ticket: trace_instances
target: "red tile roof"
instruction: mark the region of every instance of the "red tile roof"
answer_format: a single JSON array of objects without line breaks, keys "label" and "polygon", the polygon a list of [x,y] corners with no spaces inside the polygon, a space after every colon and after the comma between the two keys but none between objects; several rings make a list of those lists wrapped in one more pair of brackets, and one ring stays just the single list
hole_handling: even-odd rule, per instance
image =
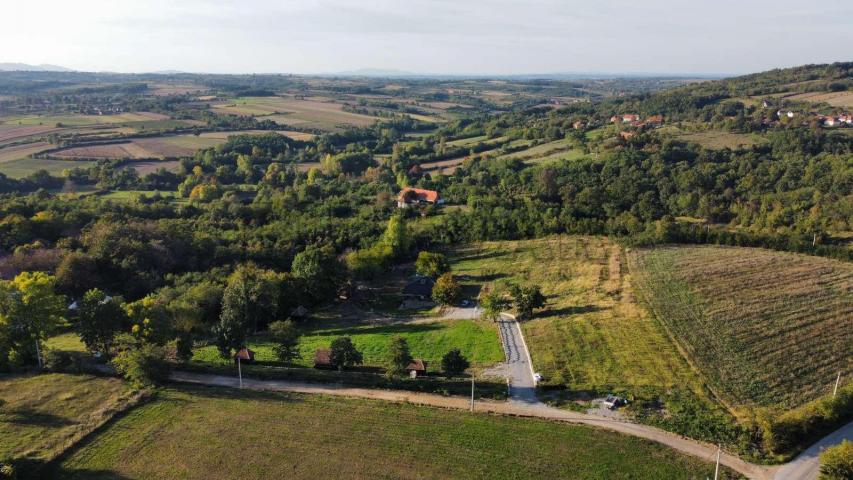
[{"label": "red tile roof", "polygon": [[413,192],[416,196],[418,201],[422,201],[434,203],[439,200],[439,193],[436,191],[416,188],[412,188],[406,187],[400,192],[399,197],[399,201],[406,201],[408,192]]}]

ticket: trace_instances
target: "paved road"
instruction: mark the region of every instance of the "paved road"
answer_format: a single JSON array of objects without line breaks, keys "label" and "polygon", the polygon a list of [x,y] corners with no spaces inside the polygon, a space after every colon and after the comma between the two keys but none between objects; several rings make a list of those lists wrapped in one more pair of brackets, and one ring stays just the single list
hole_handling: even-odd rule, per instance
[{"label": "paved road", "polygon": [[843,439],[853,440],[853,421],[843,427],[822,439],[788,463],[782,466],[777,472],[774,478],[777,480],[816,480],[819,475],[819,456],[822,451],[828,447],[842,442]]},{"label": "paved road", "polygon": [[503,346],[506,358],[505,369],[510,386],[510,397],[511,401],[529,405],[542,405],[536,396],[534,374],[528,351],[518,322],[510,314],[502,314],[498,323]]}]

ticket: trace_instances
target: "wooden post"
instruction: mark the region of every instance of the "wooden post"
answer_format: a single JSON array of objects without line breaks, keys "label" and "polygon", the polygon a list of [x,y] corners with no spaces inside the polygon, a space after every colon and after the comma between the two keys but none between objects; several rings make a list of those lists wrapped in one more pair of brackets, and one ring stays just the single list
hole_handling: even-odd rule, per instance
[{"label": "wooden post", "polygon": [[837,391],[839,386],[841,374],[841,371],[839,371],[837,377],[834,388],[833,393],[833,398],[835,398],[837,394]]},{"label": "wooden post", "polygon": [[471,383],[471,392],[470,407],[470,411],[474,413],[474,380],[472,376]]}]

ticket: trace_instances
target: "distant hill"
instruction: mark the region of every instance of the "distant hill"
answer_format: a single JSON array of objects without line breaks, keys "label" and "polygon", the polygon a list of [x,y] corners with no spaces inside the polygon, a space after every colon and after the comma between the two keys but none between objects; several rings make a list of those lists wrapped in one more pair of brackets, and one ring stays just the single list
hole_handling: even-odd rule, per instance
[{"label": "distant hill", "polygon": [[0,63],[0,71],[17,71],[56,72],[73,72],[74,70],[65,67],[47,64],[32,65],[21,63]]}]

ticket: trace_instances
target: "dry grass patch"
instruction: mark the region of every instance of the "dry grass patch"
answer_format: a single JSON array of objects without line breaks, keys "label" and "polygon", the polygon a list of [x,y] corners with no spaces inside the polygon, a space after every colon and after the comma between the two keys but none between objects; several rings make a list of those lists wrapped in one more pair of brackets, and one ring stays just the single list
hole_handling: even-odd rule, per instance
[{"label": "dry grass patch", "polygon": [[479,243],[456,251],[453,257],[454,273],[469,276],[465,283],[481,285],[490,282],[498,284],[511,282],[539,285],[548,299],[548,308],[522,324],[535,369],[545,375],[547,383],[566,386],[576,390],[637,387],[641,386],[668,387],[678,385],[701,392],[701,381],[672,344],[659,324],[636,304],[622,248],[605,238],[564,235],[535,240]]},{"label": "dry grass patch", "polygon": [[0,396],[6,403],[0,412],[0,458],[10,457],[43,460],[51,460],[75,442],[104,423],[118,412],[137,402],[138,396],[129,391],[122,381],[112,378],[104,378],[87,375],[44,374],[31,376],[0,378]]}]

